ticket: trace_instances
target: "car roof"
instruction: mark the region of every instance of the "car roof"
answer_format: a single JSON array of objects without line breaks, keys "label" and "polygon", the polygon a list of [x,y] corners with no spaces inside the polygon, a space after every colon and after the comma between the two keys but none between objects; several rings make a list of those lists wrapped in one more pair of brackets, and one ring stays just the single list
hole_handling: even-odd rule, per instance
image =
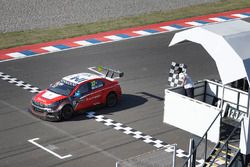
[{"label": "car roof", "polygon": [[88,80],[97,79],[103,78],[102,77],[95,74],[89,73],[77,73],[79,74],[74,74],[67,76],[61,79],[63,79],[63,80],[72,84],[77,85],[84,82]]}]

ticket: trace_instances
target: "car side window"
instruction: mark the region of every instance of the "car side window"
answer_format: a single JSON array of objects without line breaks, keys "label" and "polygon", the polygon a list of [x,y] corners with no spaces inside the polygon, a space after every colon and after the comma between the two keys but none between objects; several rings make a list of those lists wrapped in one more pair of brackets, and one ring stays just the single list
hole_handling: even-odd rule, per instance
[{"label": "car side window", "polygon": [[78,91],[79,91],[81,96],[85,95],[86,94],[90,91],[90,88],[89,83],[86,83],[82,85],[78,88],[77,92]]},{"label": "car side window", "polygon": [[104,82],[100,80],[95,80],[91,82],[91,90],[94,90],[100,88],[104,86]]}]

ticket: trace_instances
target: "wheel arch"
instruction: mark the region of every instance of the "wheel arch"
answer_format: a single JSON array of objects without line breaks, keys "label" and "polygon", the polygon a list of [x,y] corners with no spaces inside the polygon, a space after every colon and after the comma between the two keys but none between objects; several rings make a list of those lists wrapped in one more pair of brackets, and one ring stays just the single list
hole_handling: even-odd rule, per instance
[{"label": "wheel arch", "polygon": [[108,99],[109,95],[114,94],[116,99],[116,103],[115,106],[118,102],[119,101],[117,92],[113,91],[111,91],[106,95],[105,100],[105,105],[107,106]]},{"label": "wheel arch", "polygon": [[62,112],[60,111],[66,106],[70,106],[74,111],[74,108],[72,104],[68,103],[64,103],[60,104],[60,106],[58,107],[58,111]]}]

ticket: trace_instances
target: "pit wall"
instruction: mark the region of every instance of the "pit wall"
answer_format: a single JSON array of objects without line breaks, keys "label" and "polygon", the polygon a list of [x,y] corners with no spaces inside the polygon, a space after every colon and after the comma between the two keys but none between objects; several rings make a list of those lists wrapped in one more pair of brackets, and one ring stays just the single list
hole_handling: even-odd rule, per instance
[{"label": "pit wall", "polygon": [[[165,90],[164,115],[163,122],[184,130],[201,137],[203,136],[213,121],[215,121],[208,132],[208,140],[214,142],[218,142],[219,140],[220,126],[221,116],[218,116],[216,120],[215,119],[218,114],[219,114],[220,110],[219,105],[220,107],[223,90],[223,85],[219,83],[207,80],[203,80],[205,81],[200,81],[195,84],[194,91],[195,98],[193,99],[189,98],[184,95],[184,88],[180,87]],[[224,88],[224,97],[223,104],[227,103],[228,104],[233,107],[244,112],[247,112],[248,104],[248,93],[226,86]]]}]

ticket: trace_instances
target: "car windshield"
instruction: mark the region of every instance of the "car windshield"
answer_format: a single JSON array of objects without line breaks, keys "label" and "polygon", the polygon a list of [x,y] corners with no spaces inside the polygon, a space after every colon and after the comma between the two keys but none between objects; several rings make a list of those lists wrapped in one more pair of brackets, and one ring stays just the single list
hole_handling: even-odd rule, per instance
[{"label": "car windshield", "polygon": [[56,83],[51,85],[48,89],[48,90],[53,92],[59,94],[66,96],[70,95],[70,94],[73,90],[75,87],[75,85],[72,85],[67,83],[62,80],[63,81],[56,82]]}]

